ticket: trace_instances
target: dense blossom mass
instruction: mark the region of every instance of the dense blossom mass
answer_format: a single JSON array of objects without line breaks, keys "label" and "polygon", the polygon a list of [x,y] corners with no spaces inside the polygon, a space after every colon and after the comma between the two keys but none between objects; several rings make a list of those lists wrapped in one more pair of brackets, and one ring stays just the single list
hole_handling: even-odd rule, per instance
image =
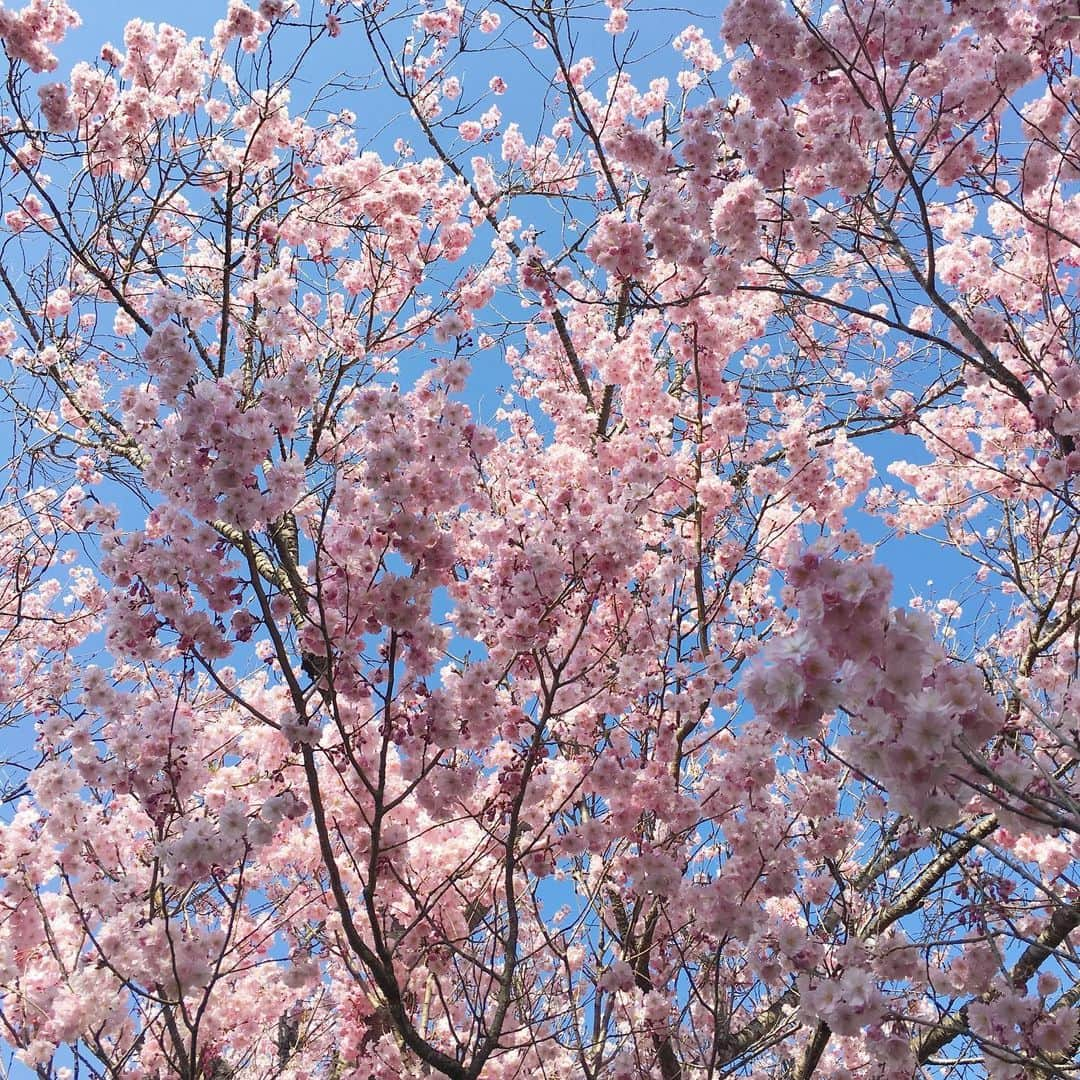
[{"label": "dense blossom mass", "polygon": [[0,8],[8,72],[0,106],[0,349],[7,459],[0,496],[0,718],[7,743],[0,823],[0,1036],[19,1075],[48,1080],[512,1080],[777,1080],[1066,1079],[1080,1068],[1080,521],[1080,83],[1076,0],[731,0],[688,27],[650,0],[231,1],[203,37],[137,18],[90,60],[62,63],[81,19],[63,0]]}]

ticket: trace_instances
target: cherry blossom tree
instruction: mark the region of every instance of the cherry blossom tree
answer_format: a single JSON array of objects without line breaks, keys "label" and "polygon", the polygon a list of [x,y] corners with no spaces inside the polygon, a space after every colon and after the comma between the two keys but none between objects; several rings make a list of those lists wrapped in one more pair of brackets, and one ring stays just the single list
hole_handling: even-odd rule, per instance
[{"label": "cherry blossom tree", "polygon": [[[736,1],[686,27],[646,0],[429,0],[230,3],[206,39],[137,19],[95,59],[61,71],[55,52],[80,18],[63,0],[0,9],[8,69],[0,132],[6,469],[0,502],[0,695],[12,762],[0,831],[0,1038],[40,1080],[332,1080],[382,1078],[1075,1078],[1080,996],[1080,594],[1078,590],[1080,131],[1075,0]],[[945,593],[905,598],[893,580],[914,559],[942,561]]]}]

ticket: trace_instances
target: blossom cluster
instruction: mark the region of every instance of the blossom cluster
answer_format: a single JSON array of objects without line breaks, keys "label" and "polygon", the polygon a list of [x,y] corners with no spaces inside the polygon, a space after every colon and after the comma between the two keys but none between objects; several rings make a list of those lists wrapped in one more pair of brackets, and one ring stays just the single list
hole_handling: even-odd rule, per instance
[{"label": "blossom cluster", "polygon": [[809,551],[787,568],[787,580],[799,612],[797,629],[768,643],[742,685],[745,695],[760,715],[767,718],[780,734],[802,738],[820,733],[824,719],[840,710],[851,732],[840,741],[844,756],[890,792],[890,806],[929,825],[945,824],[956,816],[971,797],[971,773],[963,754],[964,747],[979,748],[1002,729],[1003,717],[980,672],[975,666],[951,662],[935,639],[931,622],[915,613],[890,608],[891,574],[864,558],[844,562]]}]

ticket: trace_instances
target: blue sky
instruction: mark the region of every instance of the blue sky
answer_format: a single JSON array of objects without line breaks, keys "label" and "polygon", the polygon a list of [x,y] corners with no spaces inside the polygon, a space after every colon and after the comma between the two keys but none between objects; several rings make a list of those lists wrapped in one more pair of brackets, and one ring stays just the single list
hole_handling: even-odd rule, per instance
[{"label": "blue sky", "polygon": [[120,44],[124,27],[129,20],[137,18],[155,22],[166,22],[183,29],[193,36],[209,36],[217,19],[223,17],[227,4],[216,0],[185,0],[183,4],[158,0],[116,0],[81,2],[76,0],[71,4],[83,19],[82,26],[71,32],[57,52],[63,70],[65,62],[72,63],[82,59],[90,59],[105,41]]}]

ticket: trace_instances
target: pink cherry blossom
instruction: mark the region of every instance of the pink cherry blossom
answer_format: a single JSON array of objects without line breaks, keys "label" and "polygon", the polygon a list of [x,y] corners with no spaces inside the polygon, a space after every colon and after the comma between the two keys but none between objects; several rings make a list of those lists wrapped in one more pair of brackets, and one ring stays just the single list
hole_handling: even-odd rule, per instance
[{"label": "pink cherry blossom", "polygon": [[1075,1050],[1078,731],[1080,373],[1076,353],[1076,20],[1062,4],[731,1],[689,27],[649,0],[534,6],[447,0],[324,6],[229,0],[203,28],[135,18],[91,59],[57,70],[79,16],[59,0],[0,10],[6,56],[1,344],[8,445],[0,488],[0,720],[11,739],[0,787],[0,1042],[39,1077],[207,1078],[574,1077],[677,1080],[724,1075],[907,1079],[957,1058],[990,1077],[1062,1074]]}]

